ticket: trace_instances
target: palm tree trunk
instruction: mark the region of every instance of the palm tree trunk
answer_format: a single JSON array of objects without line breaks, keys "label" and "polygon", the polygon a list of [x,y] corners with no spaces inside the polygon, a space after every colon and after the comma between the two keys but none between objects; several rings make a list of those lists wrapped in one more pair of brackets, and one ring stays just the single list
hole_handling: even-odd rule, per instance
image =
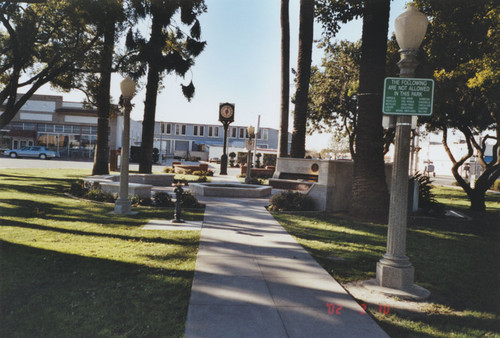
[{"label": "palm tree trunk", "polygon": [[139,166],[139,173],[152,173],[152,155],[154,139],[156,104],[158,92],[160,71],[155,61],[161,59],[162,50],[161,49],[163,45],[161,42],[161,25],[159,22],[158,15],[153,14],[153,20],[150,41],[153,49],[151,58],[148,64],[148,72],[146,89],[146,93],[142,133],[141,150]]},{"label": "palm tree trunk", "polygon": [[280,125],[279,148],[279,157],[288,157],[288,138],[289,92],[290,52],[290,43],[289,20],[289,0],[281,0],[281,106]]},{"label": "palm tree trunk", "polygon": [[354,166],[352,196],[350,212],[355,215],[376,220],[386,220],[388,215],[389,197],[388,191],[385,181],[385,172],[383,152],[382,103],[383,82],[385,75],[388,25],[390,0],[373,0],[364,2],[362,39],[358,103],[358,114],[356,144],[356,154],[354,158]]},{"label": "palm tree trunk", "polygon": [[97,129],[97,138],[92,175],[102,175],[109,174],[109,115],[111,107],[110,104],[110,91],[112,68],[114,44],[115,40],[115,21],[110,19],[105,22],[104,35],[104,43],[101,60],[100,79],[97,96],[97,114],[98,118]]},{"label": "palm tree trunk", "polygon": [[292,134],[291,157],[298,158],[304,158],[305,154],[306,128],[309,83],[310,79],[313,37],[314,9],[314,0],[301,0],[300,5],[299,47],[297,74],[297,83],[293,133]]}]

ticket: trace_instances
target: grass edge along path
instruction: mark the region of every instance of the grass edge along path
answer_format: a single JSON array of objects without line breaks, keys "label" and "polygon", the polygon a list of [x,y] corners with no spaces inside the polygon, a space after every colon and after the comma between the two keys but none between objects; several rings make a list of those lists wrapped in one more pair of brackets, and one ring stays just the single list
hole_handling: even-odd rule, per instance
[{"label": "grass edge along path", "polygon": [[[487,213],[474,215],[474,221],[460,221],[447,218],[439,219],[410,219],[408,225],[407,254],[415,268],[415,283],[431,291],[431,296],[426,301],[425,311],[396,311],[392,308],[388,314],[379,313],[379,308],[374,306],[366,308],[389,335],[396,337],[447,337],[451,336],[464,337],[500,337],[500,239],[500,194],[488,194]],[[385,252],[387,229],[386,225],[364,222],[342,214],[314,213],[272,213],[279,222],[332,276],[342,284],[375,278],[376,263]],[[449,188],[434,188],[437,200],[468,214],[466,207],[467,201],[465,196],[460,190]]]},{"label": "grass edge along path", "polygon": [[[0,171],[0,337],[28,337],[39,336],[62,337],[79,336],[124,337],[149,336],[178,337],[183,335],[199,239],[199,231],[147,231],[138,229],[150,219],[173,218],[173,210],[149,208],[133,208],[140,213],[134,216],[109,215],[115,204],[98,203],[70,198],[64,195],[63,188],[69,187],[72,181],[89,174],[88,170],[6,170]],[[203,211],[184,211],[184,219],[203,220]]]}]

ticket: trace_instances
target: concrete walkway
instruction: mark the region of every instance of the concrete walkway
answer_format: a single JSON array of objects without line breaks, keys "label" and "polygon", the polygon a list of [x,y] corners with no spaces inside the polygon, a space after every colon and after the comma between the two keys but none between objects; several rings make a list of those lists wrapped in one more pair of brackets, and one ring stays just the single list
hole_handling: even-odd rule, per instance
[{"label": "concrete walkway", "polygon": [[241,199],[205,198],[200,200],[207,205],[201,236],[186,325],[186,337],[380,337],[388,337],[385,333],[357,303],[279,224],[265,209],[266,199]]}]

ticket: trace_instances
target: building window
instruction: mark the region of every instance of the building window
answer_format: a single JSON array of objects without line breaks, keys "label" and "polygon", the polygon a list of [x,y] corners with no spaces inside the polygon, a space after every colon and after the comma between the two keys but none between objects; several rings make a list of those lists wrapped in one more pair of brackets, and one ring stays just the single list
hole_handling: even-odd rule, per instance
[{"label": "building window", "polygon": [[232,129],[231,127],[231,136],[232,138],[236,138],[237,136],[237,128],[233,127]]},{"label": "building window", "polygon": [[214,136],[217,137],[219,136],[219,128],[218,127],[214,127]]},{"label": "building window", "polygon": [[182,125],[181,128],[181,135],[186,135],[186,125]]},{"label": "building window", "polygon": [[239,137],[240,139],[244,139],[245,138],[245,134],[246,128],[239,128]]},{"label": "building window", "polygon": [[163,134],[165,133],[165,125],[164,123],[160,123],[160,133]]},{"label": "building window", "polygon": [[200,137],[201,136],[204,136],[204,126],[200,126],[199,129],[200,134],[199,132]]},{"label": "building window", "polygon": [[175,135],[180,135],[180,125],[176,124],[175,127]]},{"label": "building window", "polygon": [[213,136],[213,127],[209,126],[208,129],[208,136],[211,137]]},{"label": "building window", "polygon": [[268,129],[260,129],[257,134],[257,138],[260,139],[264,140],[268,140]]},{"label": "building window", "polygon": [[194,126],[193,129],[193,135],[196,136],[198,135],[198,126]]},{"label": "building window", "polygon": [[166,132],[167,134],[171,134],[171,124],[166,124]]}]

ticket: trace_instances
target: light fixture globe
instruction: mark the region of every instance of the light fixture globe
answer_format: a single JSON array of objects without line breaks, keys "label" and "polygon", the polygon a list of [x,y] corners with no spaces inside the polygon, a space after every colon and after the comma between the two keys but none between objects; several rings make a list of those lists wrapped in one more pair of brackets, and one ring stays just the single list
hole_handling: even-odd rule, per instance
[{"label": "light fixture globe", "polygon": [[121,92],[123,97],[126,98],[130,99],[135,95],[136,85],[134,81],[129,77],[126,77],[125,79],[121,81],[120,86]]},{"label": "light fixture globe", "polygon": [[404,50],[407,49],[415,50],[419,48],[424,38],[428,24],[428,18],[413,5],[408,5],[406,11],[404,12],[395,19],[395,31],[396,39],[400,48]]},{"label": "light fixture globe", "polygon": [[248,134],[249,139],[250,138],[253,138],[255,132],[255,128],[251,125],[250,125],[247,130]]}]

